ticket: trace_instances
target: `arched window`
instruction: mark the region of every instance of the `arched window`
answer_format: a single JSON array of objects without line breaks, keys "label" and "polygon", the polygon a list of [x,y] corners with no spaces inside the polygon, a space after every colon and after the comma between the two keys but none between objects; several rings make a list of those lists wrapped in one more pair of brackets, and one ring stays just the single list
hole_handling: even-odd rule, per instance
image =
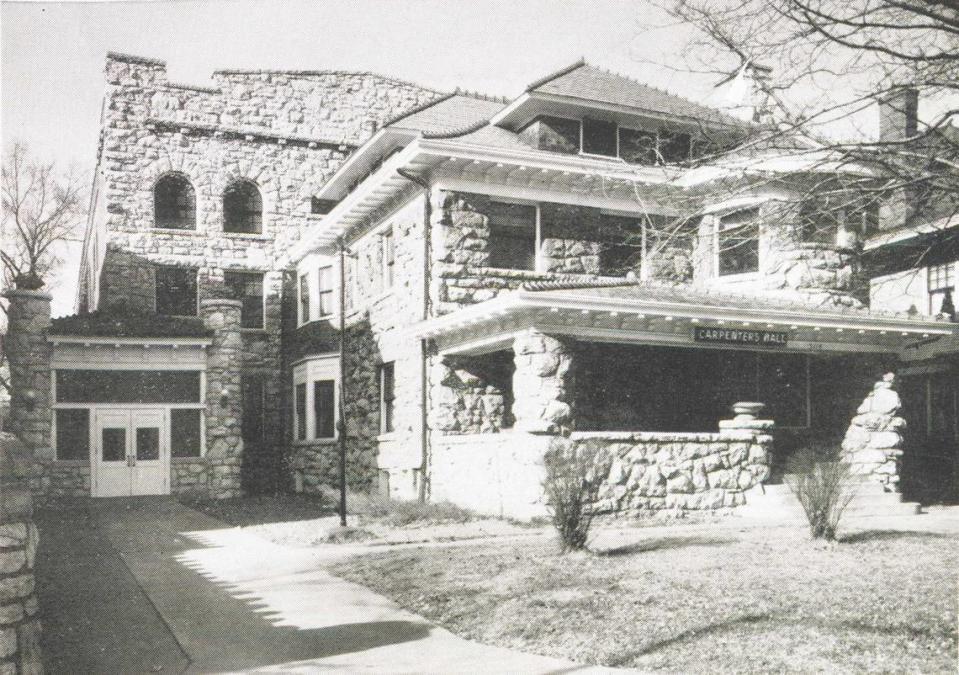
[{"label": "arched window", "polygon": [[161,228],[194,230],[196,219],[195,215],[196,209],[194,188],[187,177],[181,174],[175,173],[162,176],[156,183],[154,187],[154,227]]},{"label": "arched window", "polygon": [[229,232],[254,234],[262,232],[262,201],[260,193],[256,185],[248,181],[239,181],[228,186],[223,195],[224,231]]}]

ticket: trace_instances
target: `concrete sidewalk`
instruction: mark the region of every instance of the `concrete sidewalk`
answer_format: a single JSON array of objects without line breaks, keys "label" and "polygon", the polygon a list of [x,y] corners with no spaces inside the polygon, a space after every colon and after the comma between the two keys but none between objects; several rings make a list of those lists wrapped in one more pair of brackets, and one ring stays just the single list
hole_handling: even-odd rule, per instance
[{"label": "concrete sidewalk", "polygon": [[[403,673],[520,673],[604,672],[565,661],[481,645],[457,637],[366,588],[330,575],[322,568],[331,556],[321,548],[291,548],[270,543],[240,528],[227,528],[220,522],[169,499],[148,498],[132,500],[94,500],[87,503],[90,515],[87,527],[103,539],[122,561],[158,616],[146,624],[106,618],[117,634],[116,647],[122,649],[127,633],[131,639],[146,632],[169,633],[176,641],[165,648],[180,658],[115,669],[108,658],[88,672],[141,672],[149,670],[204,672],[274,672],[357,671]],[[102,574],[97,569],[77,570],[81,575],[106,577],[98,586],[103,593],[109,593],[110,577],[123,574],[112,567]],[[116,610],[122,617],[126,600]],[[50,531],[48,538],[67,535]],[[108,606],[109,596],[100,602]],[[73,528],[73,536],[83,537]]]}]

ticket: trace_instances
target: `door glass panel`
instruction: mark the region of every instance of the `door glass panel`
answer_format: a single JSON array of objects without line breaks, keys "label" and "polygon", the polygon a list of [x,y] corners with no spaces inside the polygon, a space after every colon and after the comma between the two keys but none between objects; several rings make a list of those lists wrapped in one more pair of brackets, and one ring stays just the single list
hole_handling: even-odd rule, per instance
[{"label": "door glass panel", "polygon": [[142,427],[136,429],[136,459],[146,461],[159,459],[159,428],[155,427]]},{"label": "door glass panel", "polygon": [[101,445],[102,461],[107,462],[120,462],[126,460],[126,429],[122,428],[103,428],[101,436]]}]

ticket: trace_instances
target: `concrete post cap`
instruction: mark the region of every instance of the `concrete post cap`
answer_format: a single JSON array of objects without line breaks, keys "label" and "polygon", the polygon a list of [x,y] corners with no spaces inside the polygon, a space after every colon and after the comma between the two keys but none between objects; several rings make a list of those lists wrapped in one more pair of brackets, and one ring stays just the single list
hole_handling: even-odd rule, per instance
[{"label": "concrete post cap", "polygon": [[12,288],[6,290],[2,293],[3,297],[11,298],[18,297],[33,298],[39,300],[51,301],[52,297],[50,294],[43,291]]}]

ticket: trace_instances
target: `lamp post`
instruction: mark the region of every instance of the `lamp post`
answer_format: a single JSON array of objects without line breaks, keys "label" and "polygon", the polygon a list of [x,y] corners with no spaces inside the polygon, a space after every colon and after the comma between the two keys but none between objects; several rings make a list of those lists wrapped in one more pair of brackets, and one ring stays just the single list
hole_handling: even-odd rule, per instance
[{"label": "lamp post", "polygon": [[345,327],[345,262],[346,254],[345,243],[342,237],[338,237],[339,266],[339,366],[340,370],[339,405],[339,476],[340,498],[339,510],[340,514],[340,526],[345,527],[347,523],[346,516],[346,458],[347,450],[345,406],[346,402]]}]

